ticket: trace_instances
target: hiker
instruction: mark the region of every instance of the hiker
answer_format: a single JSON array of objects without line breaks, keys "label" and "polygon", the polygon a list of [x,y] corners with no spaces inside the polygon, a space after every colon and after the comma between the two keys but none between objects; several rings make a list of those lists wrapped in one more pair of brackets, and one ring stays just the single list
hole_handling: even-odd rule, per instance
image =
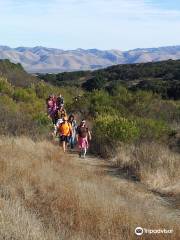
[{"label": "hiker", "polygon": [[50,95],[46,101],[47,105],[48,116],[51,118],[53,124],[55,125],[56,123],[57,118],[56,114],[57,112],[56,97],[54,95]]},{"label": "hiker", "polygon": [[53,111],[56,111],[57,109],[57,99],[55,95],[52,96],[53,106]]},{"label": "hiker", "polygon": [[61,94],[57,97],[56,104],[57,102],[57,105],[58,109],[59,109],[64,106],[64,99]]},{"label": "hiker", "polygon": [[62,124],[64,120],[64,118],[67,116],[65,114],[61,114],[60,118],[59,116],[57,121],[56,124],[54,133],[55,137],[57,135],[57,131],[61,123]]},{"label": "hiker", "polygon": [[67,118],[67,114],[66,111],[62,105],[58,110],[58,115],[60,119],[62,115],[65,115]]},{"label": "hiker", "polygon": [[68,121],[67,117],[65,117],[64,116],[63,121],[58,127],[58,129],[60,140],[60,142],[62,142],[63,151],[66,152],[67,146],[67,145],[69,142],[69,140],[72,134],[72,130],[70,122],[69,124]]},{"label": "hiker", "polygon": [[53,124],[56,125],[59,119],[62,119],[63,117],[67,117],[67,115],[66,111],[62,106],[59,110],[57,107],[57,106],[56,104],[56,109],[53,113]]},{"label": "hiker", "polygon": [[53,102],[51,94],[46,100],[47,110],[48,116],[52,115],[51,114],[51,112],[53,108]]},{"label": "hiker", "polygon": [[84,120],[83,119],[77,129],[77,131],[76,138],[78,143],[79,149],[79,155],[80,157],[84,157],[85,158],[87,151],[89,147],[89,141],[91,141],[91,134],[87,126],[86,125],[86,121]]},{"label": "hiker", "polygon": [[71,149],[73,149],[75,145],[76,137],[77,123],[75,119],[74,115],[71,114],[69,117],[68,121],[71,125],[72,130],[72,134],[70,138],[70,143],[69,141]]},{"label": "hiker", "polygon": [[55,126],[54,124],[54,129],[53,136],[56,137],[58,132],[58,129],[61,123],[63,123],[63,118],[64,120],[65,115],[63,114],[59,117],[58,113],[56,117],[57,117],[57,118]]}]

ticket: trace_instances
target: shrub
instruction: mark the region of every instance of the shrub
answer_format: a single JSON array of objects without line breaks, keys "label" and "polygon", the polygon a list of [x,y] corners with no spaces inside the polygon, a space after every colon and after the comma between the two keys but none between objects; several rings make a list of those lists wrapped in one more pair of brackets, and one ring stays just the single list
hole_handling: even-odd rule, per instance
[{"label": "shrub", "polygon": [[108,116],[100,116],[95,120],[93,129],[94,141],[92,148],[93,151],[105,157],[109,157],[116,149],[116,145],[120,142],[131,142],[137,139],[139,135],[139,129],[137,126],[135,121],[126,119],[121,117],[112,116],[106,115]]},{"label": "shrub", "polygon": [[146,141],[151,141],[156,140],[163,141],[168,139],[168,136],[172,131],[168,125],[164,122],[151,119],[139,118],[133,117],[135,118],[125,118],[115,115],[101,115],[94,120],[93,134],[94,136],[93,140],[94,142],[92,146],[92,152],[97,153],[104,157],[109,157],[113,154],[116,154],[117,148],[120,142],[125,143],[130,143],[134,142],[134,143]]},{"label": "shrub", "polygon": [[39,124],[37,125],[44,126],[48,126],[51,122],[47,115],[41,112],[39,113],[38,114],[34,116],[33,120],[37,122]]},{"label": "shrub", "polygon": [[74,100],[73,103],[68,104],[67,109],[70,112],[74,112],[79,114],[86,118],[89,114],[91,105],[91,100],[90,102],[91,94],[89,93],[87,93],[77,98],[77,100]]},{"label": "shrub", "polygon": [[14,92],[13,98],[17,101],[30,102],[32,102],[36,97],[35,92],[34,92],[30,89],[16,88]]},{"label": "shrub", "polygon": [[165,122],[161,121],[159,121],[151,119],[143,119],[141,118],[136,120],[138,127],[139,125],[140,133],[140,139],[142,140],[146,139],[147,140],[153,140],[157,139],[157,140],[168,135],[169,132],[170,134],[170,128]]},{"label": "shrub", "polygon": [[119,117],[111,116],[106,115],[108,116],[102,116],[98,117],[95,121],[95,125],[94,127],[95,131],[98,135],[102,133],[105,138],[111,138],[112,140],[126,142],[136,139],[139,134],[139,130],[137,127],[135,122],[134,121]]},{"label": "shrub", "polygon": [[39,136],[40,134],[39,127],[38,129],[38,124],[34,121],[28,116],[19,111],[10,111],[10,110],[7,106],[3,105],[0,105],[0,123],[1,121],[0,130],[0,134],[3,135],[8,135],[19,136],[23,135],[30,136],[33,138],[35,138]]},{"label": "shrub", "polygon": [[38,83],[34,86],[36,94],[38,98],[44,98],[44,99],[48,97],[49,95],[53,93],[54,90],[52,86],[51,88],[51,86],[47,84],[42,81]]},{"label": "shrub", "polygon": [[14,91],[13,87],[12,86],[7,80],[8,79],[6,79],[2,77],[0,77],[0,93],[10,95],[8,96],[12,96]]},{"label": "shrub", "polygon": [[88,91],[92,91],[97,89],[99,90],[103,88],[104,88],[106,82],[102,75],[101,75],[97,73],[95,76],[90,79],[89,79],[84,83],[82,85],[83,88]]},{"label": "shrub", "polygon": [[22,102],[18,103],[19,106],[22,112],[31,116],[32,116],[32,117],[40,112],[43,112],[41,111],[45,112],[45,103],[41,100],[37,99],[39,100],[37,100],[33,102]]},{"label": "shrub", "polygon": [[0,105],[1,107],[6,106],[6,109],[8,109],[8,111],[15,112],[19,110],[19,106],[14,102],[12,98],[11,98],[7,95],[3,95],[1,96],[0,97]]}]

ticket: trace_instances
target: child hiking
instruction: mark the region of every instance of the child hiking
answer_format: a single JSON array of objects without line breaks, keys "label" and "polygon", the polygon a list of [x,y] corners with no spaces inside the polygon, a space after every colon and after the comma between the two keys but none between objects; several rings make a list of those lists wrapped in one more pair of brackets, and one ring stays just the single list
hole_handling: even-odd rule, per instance
[{"label": "child hiking", "polygon": [[77,133],[76,136],[78,144],[79,150],[79,156],[85,158],[87,151],[89,147],[89,141],[91,141],[91,134],[87,126],[86,125],[86,121],[84,120],[83,119],[77,129]]}]

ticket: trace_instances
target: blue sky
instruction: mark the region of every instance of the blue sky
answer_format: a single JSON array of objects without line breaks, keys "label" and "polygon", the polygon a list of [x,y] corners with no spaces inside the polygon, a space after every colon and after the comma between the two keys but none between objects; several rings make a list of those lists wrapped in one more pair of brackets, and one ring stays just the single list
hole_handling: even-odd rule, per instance
[{"label": "blue sky", "polygon": [[180,45],[180,0],[0,0],[0,45],[7,45],[12,47],[23,46],[42,46],[66,49],[84,48],[115,49],[126,50],[136,48],[165,46],[170,45]]}]

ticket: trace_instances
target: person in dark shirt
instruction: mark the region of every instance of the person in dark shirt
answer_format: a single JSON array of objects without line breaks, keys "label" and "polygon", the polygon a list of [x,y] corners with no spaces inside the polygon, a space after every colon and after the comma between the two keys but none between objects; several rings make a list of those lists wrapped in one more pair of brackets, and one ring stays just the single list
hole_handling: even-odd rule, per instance
[{"label": "person in dark shirt", "polygon": [[80,124],[77,128],[77,132],[76,137],[78,143],[79,149],[79,156],[85,158],[87,151],[89,147],[89,141],[91,141],[92,137],[91,138],[91,134],[86,124],[86,121],[84,120],[82,120]]}]

